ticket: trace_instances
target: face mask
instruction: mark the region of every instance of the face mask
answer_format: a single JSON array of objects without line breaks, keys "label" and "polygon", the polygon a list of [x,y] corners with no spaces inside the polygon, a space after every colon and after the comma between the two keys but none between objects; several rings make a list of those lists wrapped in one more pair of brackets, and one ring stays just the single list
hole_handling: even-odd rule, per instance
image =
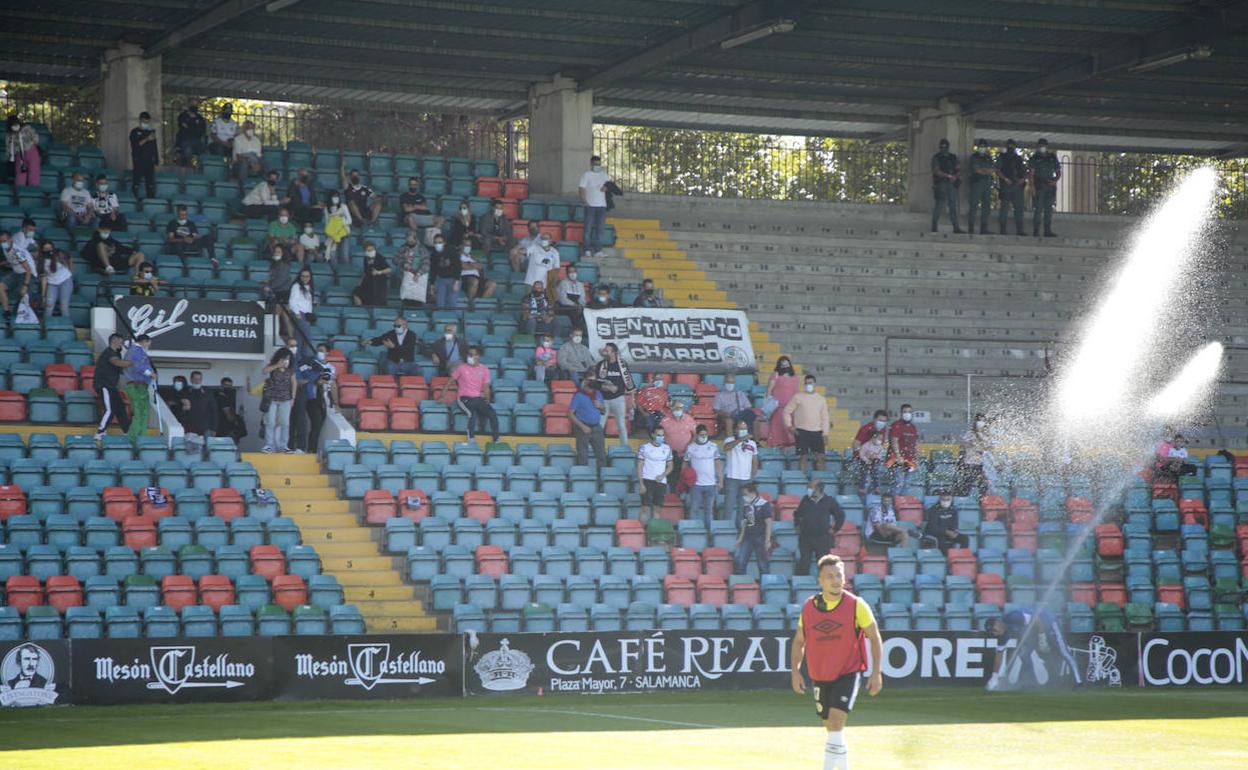
[{"label": "face mask", "polygon": [[180,218],[176,220],[178,225],[183,226],[187,223],[187,219],[185,218]]},{"label": "face mask", "polygon": [[[877,430],[884,429],[887,424],[885,420],[876,420],[874,424]],[[812,386],[807,386],[808,388],[812,388]]]},{"label": "face mask", "polygon": [[107,192],[109,186],[106,184],[97,184],[97,190],[102,193]]},{"label": "face mask", "polygon": [[403,326],[399,324],[395,324],[393,328],[394,328],[396,332],[400,332],[405,330]]},{"label": "face mask", "polygon": [[548,348],[549,350],[549,348],[553,347],[553,342],[550,340],[543,340],[543,347]]},{"label": "face mask", "polygon": [[192,383],[190,386],[192,390],[198,391],[202,389],[202,384]]},{"label": "face mask", "polygon": [[100,238],[103,240],[108,240],[111,236],[111,231],[107,231],[101,230],[100,233]]},{"label": "face mask", "polygon": [[744,428],[737,430],[737,436],[741,438],[746,438],[749,434],[749,430]]},{"label": "face mask", "polygon": [[541,246],[544,248],[549,248],[550,244],[550,241],[546,239],[542,239],[541,242]]},{"label": "face mask", "polygon": [[735,389],[735,383],[724,383],[724,390],[728,392],[733,392]]},{"label": "face mask", "polygon": [[289,222],[289,217],[287,216],[280,216],[278,221],[282,224],[285,224]]},{"label": "face mask", "polygon": [[25,231],[26,237],[29,239],[33,239],[36,234],[36,230],[30,229]]},{"label": "face mask", "polygon": [[471,255],[472,251],[471,246],[464,246],[461,250],[462,254],[466,256]]},{"label": "face mask", "polygon": [[598,295],[597,300],[599,303],[603,303],[603,304],[607,303],[608,299],[608,295]]},{"label": "face mask", "polygon": [[975,424],[976,429],[981,430],[985,428],[986,422],[982,420],[978,420]]},{"label": "face mask", "polygon": [[12,246],[11,242],[7,241],[0,245],[0,249],[6,252],[11,250]]},{"label": "face mask", "polygon": [[174,385],[175,390],[180,391],[184,389],[183,383],[179,382],[175,382]]},{"label": "face mask", "polygon": [[684,412],[678,409],[672,412],[674,418],[679,419],[683,416]]},{"label": "face mask", "polygon": [[602,166],[596,164],[591,166],[591,170],[596,173],[601,172]]},{"label": "face mask", "polygon": [[297,344],[288,344],[288,350],[293,354],[298,352],[298,348]]},{"label": "face mask", "polygon": [[812,488],[808,488],[808,496],[812,497],[816,497],[818,496],[818,492],[816,489]]},{"label": "face mask", "polygon": [[492,211],[494,211],[494,215],[497,217],[502,217],[503,215],[503,209],[501,208],[496,208]]},{"label": "face mask", "polygon": [[742,498],[742,502],[747,505],[748,505],[752,504],[753,500],[753,498],[749,496],[743,496]]},{"label": "face mask", "polygon": [[577,274],[575,273],[569,273],[567,277],[568,277],[568,280],[575,282],[577,279]]},{"label": "face mask", "polygon": [[466,217],[469,213],[469,209],[467,208],[462,208],[461,206],[460,211],[460,215]]},{"label": "face mask", "polygon": [[655,388],[658,388],[662,389],[666,386],[662,380],[656,380],[652,383]]},{"label": "face mask", "polygon": [[336,196],[335,196],[331,198],[331,201],[332,205],[337,206],[340,202],[340,198]]},{"label": "face mask", "polygon": [[906,422],[910,422],[913,418],[912,413],[908,412],[903,412],[901,415],[902,420]]},{"label": "face mask", "polygon": [[701,434],[697,436],[696,440],[698,444],[705,444],[709,441],[709,436]]},{"label": "face mask", "polygon": [[443,243],[434,243],[434,250],[439,253],[443,252],[445,244]]},{"label": "face mask", "polygon": [[804,388],[806,393],[814,393],[815,389],[815,384],[806,384]]},{"label": "face mask", "polygon": [[267,181],[271,188],[275,189],[277,185],[277,180],[275,179],[270,179],[268,180]]},{"label": "face mask", "polygon": [[445,333],[444,335],[444,339],[449,342],[454,340],[454,335],[450,333]]},{"label": "face mask", "polygon": [[654,436],[654,442],[656,446],[662,446],[665,442],[665,436]]},{"label": "face mask", "polygon": [[352,177],[351,182],[352,186],[357,187],[361,186],[361,181],[359,177]]},{"label": "face mask", "polygon": [[306,227],[305,226],[304,232],[309,235],[313,234],[314,230],[314,228],[310,226]]},{"label": "face mask", "polygon": [[467,363],[470,365],[475,365],[477,362],[477,357],[475,356],[469,356],[467,359]]},{"label": "face mask", "polygon": [[327,353],[324,351],[317,351],[317,360],[320,362],[325,362],[327,359]]},{"label": "face mask", "polygon": [[146,279],[150,279],[153,277],[153,273],[150,271],[148,271],[143,273],[143,278]]},{"label": "face mask", "polygon": [[140,123],[141,128],[142,128],[146,130],[150,130],[151,128],[151,123],[146,121],[144,121]]},{"label": "face mask", "polygon": [[579,344],[582,342],[583,337],[580,335],[573,335],[572,340],[574,343]]},{"label": "face mask", "polygon": [[788,372],[792,371],[791,363],[787,362],[780,362],[779,367],[780,371],[784,372]]},{"label": "face mask", "polygon": [[271,259],[275,262],[280,262],[282,258],[282,254],[274,254]]},{"label": "face mask", "polygon": [[644,289],[643,290],[643,294],[648,295],[652,295],[654,292],[653,288],[646,288]]},{"label": "face mask", "polygon": [[376,257],[377,253],[374,249],[370,249],[365,252],[366,256],[371,259]]},{"label": "face mask", "polygon": [[939,500],[939,504],[941,508],[949,508],[952,504],[952,500]]},{"label": "face mask", "polygon": [[73,188],[76,190],[83,190],[85,187],[85,182],[79,180],[73,181]]}]

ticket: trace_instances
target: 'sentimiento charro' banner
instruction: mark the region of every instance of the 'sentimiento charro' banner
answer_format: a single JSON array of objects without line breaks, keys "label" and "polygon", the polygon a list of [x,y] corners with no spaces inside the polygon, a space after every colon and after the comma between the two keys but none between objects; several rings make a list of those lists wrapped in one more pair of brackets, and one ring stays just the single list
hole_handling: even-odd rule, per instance
[{"label": "'sentimiento charro' banner", "polygon": [[679,309],[614,308],[584,311],[591,350],[597,351],[606,343],[616,344],[624,361],[636,372],[652,372],[747,373],[755,370],[755,358],[750,338],[748,319],[743,311],[732,310],[683,308]]}]

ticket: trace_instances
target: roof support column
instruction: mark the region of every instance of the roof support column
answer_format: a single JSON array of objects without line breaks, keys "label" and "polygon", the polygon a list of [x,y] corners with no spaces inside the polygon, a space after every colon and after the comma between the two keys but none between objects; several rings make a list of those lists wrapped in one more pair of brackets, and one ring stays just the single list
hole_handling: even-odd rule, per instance
[{"label": "roof support column", "polygon": [[[951,152],[955,153],[965,168],[974,138],[974,117],[962,114],[960,105],[942,99],[936,108],[918,108],[910,112],[909,137],[909,162],[907,201],[908,209],[914,212],[930,212],[934,203],[934,197],[931,172],[931,156],[939,150],[938,145],[941,139],[948,139]],[[964,195],[964,187],[958,191]]]},{"label": "roof support column", "polygon": [[593,90],[578,91],[575,81],[557,75],[550,83],[536,84],[530,88],[529,175],[531,192],[542,194],[576,196],[580,178],[593,152]]},{"label": "roof support column", "polygon": [[117,48],[105,51],[102,64],[101,119],[101,145],[109,167],[120,170],[132,168],[128,133],[138,124],[138,115],[144,111],[151,112],[153,126],[163,125],[163,106],[160,56],[144,58],[143,49],[137,45],[122,44]]}]

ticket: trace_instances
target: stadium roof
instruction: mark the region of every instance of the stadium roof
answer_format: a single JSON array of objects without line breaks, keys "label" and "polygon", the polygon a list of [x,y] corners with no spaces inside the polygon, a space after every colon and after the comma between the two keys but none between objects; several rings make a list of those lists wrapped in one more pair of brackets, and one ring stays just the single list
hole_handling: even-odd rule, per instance
[{"label": "stadium roof", "polygon": [[559,73],[593,89],[597,122],[887,138],[904,137],[910,109],[951,101],[974,113],[979,132],[991,138],[1044,134],[1060,146],[1242,154],[1248,113],[1248,0],[576,0],[59,0],[9,8],[0,77],[89,83],[98,78],[101,52],[125,40],[162,56],[165,90],[317,103],[390,104],[401,108],[514,117],[526,114],[528,88]]}]

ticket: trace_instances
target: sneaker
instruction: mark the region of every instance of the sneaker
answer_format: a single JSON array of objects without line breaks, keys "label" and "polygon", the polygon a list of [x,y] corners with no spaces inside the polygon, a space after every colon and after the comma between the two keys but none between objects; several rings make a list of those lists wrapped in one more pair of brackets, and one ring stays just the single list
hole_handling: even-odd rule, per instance
[{"label": "sneaker", "polygon": [[94,442],[97,444],[101,444],[106,434],[104,433],[96,433],[94,436]]},{"label": "sneaker", "polygon": [[115,272],[114,268],[110,265],[105,266],[105,273],[109,275],[113,275]]},{"label": "sneaker", "polygon": [[606,255],[604,251],[598,250],[600,251],[595,252],[592,256],[596,258],[604,258]]},{"label": "sneaker", "polygon": [[277,452],[274,448],[266,445],[261,449],[262,453],[271,454]]},{"label": "sneaker", "polygon": [[292,453],[298,455],[302,455],[306,454],[305,450],[301,449],[292,450]]}]

